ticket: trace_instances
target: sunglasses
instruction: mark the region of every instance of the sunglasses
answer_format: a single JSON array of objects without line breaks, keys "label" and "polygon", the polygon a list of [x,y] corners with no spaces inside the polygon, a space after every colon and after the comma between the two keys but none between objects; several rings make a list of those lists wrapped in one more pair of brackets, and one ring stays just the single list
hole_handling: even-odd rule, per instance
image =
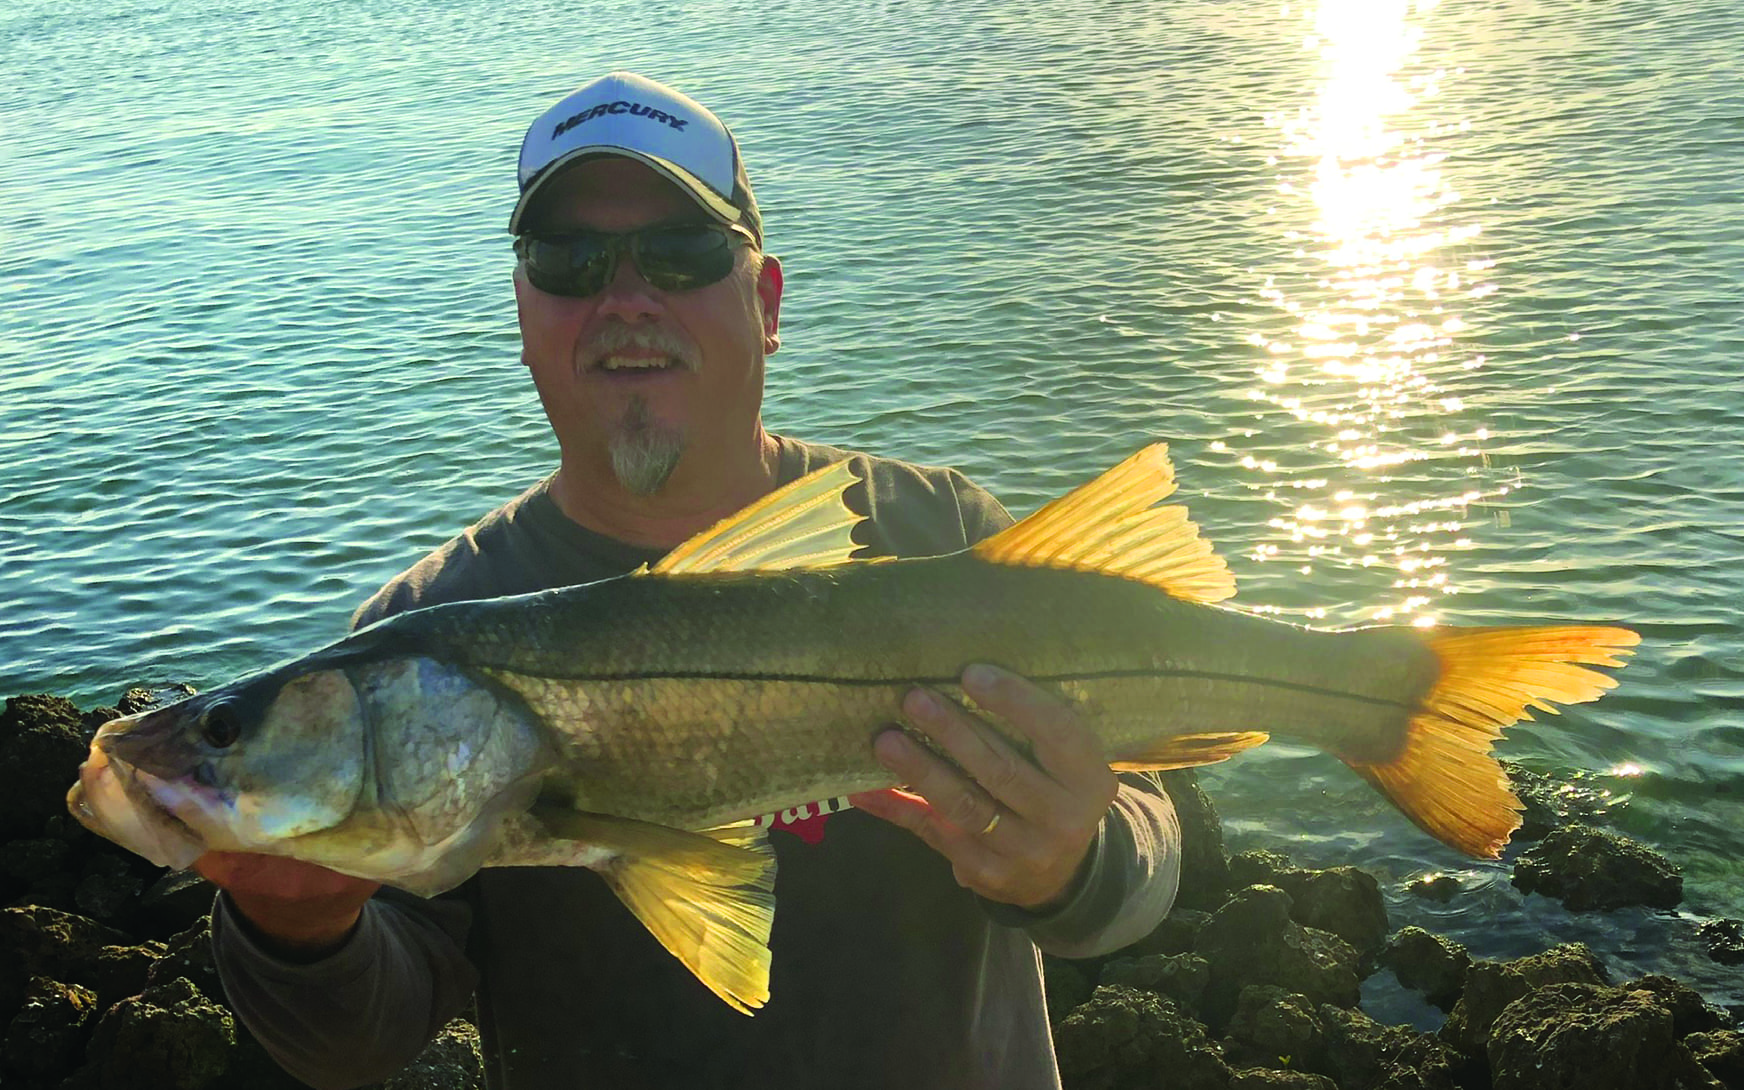
[{"label": "sunglasses", "polygon": [[523,234],[515,239],[515,252],[523,263],[530,283],[540,291],[559,296],[582,298],[598,294],[614,279],[619,257],[627,251],[641,276],[651,286],[666,293],[696,290],[722,280],[733,268],[736,249],[755,242],[749,231],[740,226],[708,222],[652,227],[621,233],[582,231],[551,235]]}]

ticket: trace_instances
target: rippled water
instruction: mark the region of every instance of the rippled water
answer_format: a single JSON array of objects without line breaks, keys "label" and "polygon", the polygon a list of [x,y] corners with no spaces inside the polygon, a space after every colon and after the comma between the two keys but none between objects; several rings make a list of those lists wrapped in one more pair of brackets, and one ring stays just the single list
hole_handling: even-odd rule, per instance
[{"label": "rippled water", "polygon": [[[213,684],[327,640],[380,582],[551,466],[556,450],[517,359],[505,227],[520,129],[548,101],[607,68],[629,67],[680,86],[715,107],[738,132],[789,284],[765,417],[778,431],[964,469],[1022,512],[1157,437],[1172,442],[1187,501],[1242,581],[1241,603],[1311,622],[1625,620],[1645,637],[1615,696],[1510,733],[1504,754],[1613,796],[1616,823],[1685,867],[1688,911],[1744,916],[1744,673],[1737,593],[1744,576],[1744,386],[1741,17],[1719,0],[1253,4],[1176,0],[1030,5],[763,2],[423,5],[11,0],[0,27],[0,693],[53,689],[94,704],[143,679]],[[1281,846],[1314,863],[1358,862],[1398,885],[1428,870],[1458,872],[1472,892],[1442,908],[1395,899],[1395,922],[1426,922],[1494,955],[1584,936],[1621,964],[1689,974],[1718,998],[1744,999],[1741,976],[1691,956],[1687,918],[1628,912],[1580,919],[1508,888],[1506,865],[1470,864],[1418,834],[1329,757],[1273,745],[1209,774],[1235,846]]]}]

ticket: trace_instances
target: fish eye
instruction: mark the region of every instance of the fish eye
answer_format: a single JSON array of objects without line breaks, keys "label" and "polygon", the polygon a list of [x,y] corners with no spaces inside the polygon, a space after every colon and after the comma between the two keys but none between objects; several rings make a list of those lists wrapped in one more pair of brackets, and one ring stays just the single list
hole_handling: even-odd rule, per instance
[{"label": "fish eye", "polygon": [[241,733],[241,722],[234,708],[228,702],[220,702],[209,708],[201,718],[201,730],[203,738],[212,747],[220,750],[230,748],[239,740]]}]

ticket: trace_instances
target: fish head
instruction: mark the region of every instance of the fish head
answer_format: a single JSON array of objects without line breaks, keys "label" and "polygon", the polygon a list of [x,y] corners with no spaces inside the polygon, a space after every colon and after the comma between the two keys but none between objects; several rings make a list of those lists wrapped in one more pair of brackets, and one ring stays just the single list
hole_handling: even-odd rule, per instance
[{"label": "fish head", "polygon": [[357,806],[368,772],[363,716],[358,695],[343,669],[286,669],[255,676],[163,707],[112,720],[100,728],[68,798],[70,812],[88,828],[161,865],[184,869],[206,850],[286,854],[284,843],[344,823]]}]

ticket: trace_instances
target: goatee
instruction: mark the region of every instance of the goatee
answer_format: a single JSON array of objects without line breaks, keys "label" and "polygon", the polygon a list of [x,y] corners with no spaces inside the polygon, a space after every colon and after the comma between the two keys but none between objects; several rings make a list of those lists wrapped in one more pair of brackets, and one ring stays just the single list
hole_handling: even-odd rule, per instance
[{"label": "goatee", "polygon": [[643,397],[637,396],[632,398],[609,443],[609,451],[614,475],[626,490],[637,496],[652,496],[663,487],[676,467],[685,449],[685,437],[680,430],[663,426],[654,420]]}]

